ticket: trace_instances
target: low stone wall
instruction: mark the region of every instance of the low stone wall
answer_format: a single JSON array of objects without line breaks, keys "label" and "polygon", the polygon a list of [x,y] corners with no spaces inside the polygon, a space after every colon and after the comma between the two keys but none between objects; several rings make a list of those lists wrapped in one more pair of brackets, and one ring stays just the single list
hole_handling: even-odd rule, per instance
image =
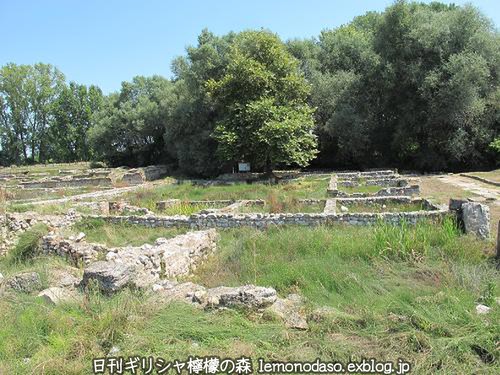
[{"label": "low stone wall", "polygon": [[12,246],[14,246],[19,235],[33,226],[38,223],[43,223],[53,228],[60,228],[68,226],[81,218],[74,210],[70,209],[66,215],[41,215],[33,213],[9,213],[5,215],[0,215],[0,256],[5,255]]},{"label": "low stone wall", "polygon": [[410,224],[415,224],[419,221],[428,219],[437,220],[442,218],[450,212],[446,209],[438,209],[431,211],[425,211],[386,213],[346,213],[342,214],[326,213],[299,213],[263,214],[259,213],[243,214],[225,214],[221,213],[199,214],[188,216],[179,215],[175,216],[149,216],[145,217],[137,216],[87,216],[94,219],[101,219],[111,223],[122,223],[152,227],[181,227],[195,229],[218,228],[232,228],[245,227],[264,228],[272,226],[292,225],[311,226],[340,224],[357,225],[372,225],[381,220],[392,224],[399,224],[404,221]]},{"label": "low stone wall", "polygon": [[350,194],[338,189],[332,189],[328,188],[327,193],[330,197],[355,198],[374,196],[414,196],[420,194],[420,189],[418,185],[409,185],[411,186],[399,187],[391,187],[383,188],[377,192],[373,194],[363,193],[354,193]]},{"label": "low stone wall", "polygon": [[145,167],[132,169],[121,172],[115,171],[113,174],[113,178],[115,183],[123,183],[129,185],[136,185],[141,184],[147,181],[152,181],[163,177],[167,175],[168,171],[167,167],[164,165],[156,165]]},{"label": "low stone wall", "polygon": [[460,176],[461,176],[477,180],[478,181],[496,186],[500,186],[500,182],[495,181],[485,178],[475,175],[468,174],[464,173],[461,173]]},{"label": "low stone wall", "polygon": [[420,190],[419,185],[409,185],[411,186],[399,187],[390,187],[381,190],[374,195],[378,196],[411,196],[418,195],[420,194]]},{"label": "low stone wall", "polygon": [[97,186],[112,186],[112,182],[110,178],[106,177],[84,178],[59,178],[55,177],[47,180],[43,180],[27,182],[22,182],[18,185],[23,188],[57,188],[74,187]]},{"label": "low stone wall", "polygon": [[337,181],[338,186],[347,187],[356,187],[364,185],[369,186],[373,186],[396,187],[403,187],[408,185],[408,180],[400,178],[393,177],[391,178],[386,178],[368,179],[364,181],[359,179],[343,180]]},{"label": "low stone wall", "polygon": [[339,172],[335,174],[341,179],[364,178],[368,178],[372,177],[379,178],[395,175],[397,175],[397,170],[390,169],[388,170],[380,170],[360,172]]}]

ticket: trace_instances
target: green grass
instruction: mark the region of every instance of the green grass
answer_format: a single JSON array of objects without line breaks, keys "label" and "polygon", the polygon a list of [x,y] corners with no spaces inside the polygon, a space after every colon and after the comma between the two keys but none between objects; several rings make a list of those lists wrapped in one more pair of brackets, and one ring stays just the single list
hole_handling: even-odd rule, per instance
[{"label": "green grass", "polygon": [[126,224],[115,224],[107,223],[103,220],[99,219],[85,219],[74,224],[70,231],[74,234],[80,232],[86,233],[86,242],[100,243],[112,247],[121,247],[129,245],[134,246],[139,246],[146,243],[152,244],[156,239],[161,237],[168,238],[185,233],[186,229],[166,228],[151,228]]},{"label": "green grass", "polygon": [[49,232],[48,227],[44,224],[39,223],[19,235],[16,245],[9,251],[8,256],[8,261],[11,263],[22,262],[35,257],[38,255],[37,253],[41,239]]},{"label": "green grass", "polygon": [[174,215],[186,215],[188,216],[197,213],[202,210],[220,208],[227,206],[228,205],[206,204],[204,203],[192,204],[180,201],[179,203],[169,207],[164,210],[158,211],[163,215],[169,216]]},{"label": "green grass", "polygon": [[243,213],[319,213],[323,212],[324,207],[324,203],[318,203],[308,204],[299,202],[295,199],[291,200],[279,201],[271,201],[267,199],[264,205],[249,205],[241,207],[238,212]]},{"label": "green grass", "polygon": [[500,182],[500,169],[495,169],[497,170],[494,170],[486,172],[474,172],[468,174],[475,175],[498,182]]},{"label": "green grass", "polygon": [[338,187],[339,190],[349,194],[357,193],[374,194],[384,188],[384,187],[373,185],[362,185],[358,186],[351,186],[347,187],[341,186]]},{"label": "green grass", "polygon": [[63,198],[86,193],[94,192],[106,189],[108,187],[90,186],[84,186],[86,187],[70,188],[44,189],[22,189],[15,187],[9,187],[7,190],[12,196],[10,200],[12,204],[23,203],[29,203],[30,200],[43,200],[56,199]]},{"label": "green grass", "polygon": [[[402,203],[388,202],[384,204],[365,204],[359,203],[353,204],[337,203],[337,212],[340,212],[340,206],[344,205],[348,208],[350,213],[371,212],[409,212],[416,211],[427,210],[422,203],[415,202],[407,203]],[[385,207],[382,206],[385,205]]]},{"label": "green grass", "polygon": [[[221,231],[218,250],[196,273],[192,280],[210,286],[252,284],[275,287],[281,296],[294,291],[306,297],[308,312],[323,306],[330,307],[329,313],[321,317],[313,314],[307,331],[290,330],[270,315],[230,310],[204,311],[182,304],[164,304],[143,294],[126,290],[111,297],[105,297],[92,290],[80,301],[53,306],[45,304],[33,296],[17,294],[0,299],[0,374],[91,374],[91,358],[105,356],[112,346],[117,346],[123,356],[160,356],[169,360],[176,358],[183,360],[191,356],[249,357],[280,361],[321,359],[343,361],[371,358],[395,361],[402,358],[412,363],[412,374],[495,374],[500,369],[498,348],[500,308],[493,301],[499,295],[500,279],[494,265],[483,253],[493,245],[459,234],[450,220],[440,224],[423,223],[415,227],[405,226],[397,227],[381,224],[374,227],[352,227],[342,226],[311,228],[281,227],[260,231],[247,228]],[[94,240],[112,238],[105,232],[112,231],[114,240],[123,235],[128,241],[141,236],[141,244],[148,234],[164,235],[159,228],[145,233],[141,227],[113,226],[87,221],[82,230]],[[20,264],[17,271],[0,259],[0,272],[7,276],[30,267],[52,269],[51,260],[37,259]],[[473,311],[477,302],[489,303],[493,310],[487,315],[478,315]]]},{"label": "green grass", "polygon": [[146,188],[124,194],[120,198],[136,206],[145,207],[156,212],[156,202],[170,199],[193,200],[230,200],[253,199],[264,199],[270,194],[274,194],[281,197],[299,198],[322,198],[326,197],[326,191],[328,183],[328,178],[306,177],[291,182],[274,185],[257,183],[249,184],[244,183],[225,186],[211,186],[207,187],[197,186],[193,186],[188,183],[157,186],[150,188]]}]

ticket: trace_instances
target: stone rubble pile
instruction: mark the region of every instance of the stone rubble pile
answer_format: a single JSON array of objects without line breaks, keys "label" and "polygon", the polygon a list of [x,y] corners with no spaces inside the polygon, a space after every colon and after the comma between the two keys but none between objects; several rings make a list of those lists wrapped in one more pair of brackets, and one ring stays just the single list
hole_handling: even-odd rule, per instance
[{"label": "stone rubble pile", "polygon": [[280,298],[274,288],[250,285],[246,285],[238,287],[224,287],[206,288],[200,285],[189,282],[181,283],[165,280],[153,285],[153,290],[157,293],[158,299],[165,302],[174,301],[178,301],[188,303],[201,308],[209,309],[242,308],[256,311],[269,312],[282,319],[287,327],[299,329],[307,329],[308,327],[303,298],[295,294],[291,294],[285,298]]},{"label": "stone rubble pile", "polygon": [[203,231],[191,232],[168,239],[160,238],[152,245],[145,244],[139,247],[128,247],[107,249],[106,260],[92,263],[84,270],[82,286],[86,286],[91,280],[95,280],[101,290],[107,293],[114,292],[128,285],[139,287],[149,286],[163,277],[172,279],[189,274],[204,259],[215,250],[217,234],[214,229]]},{"label": "stone rubble pile", "polygon": [[0,241],[0,256],[5,255],[9,249],[15,245],[19,235],[38,223],[43,223],[52,228],[62,228],[71,225],[82,217],[74,210],[70,208],[66,215],[42,215],[30,212],[22,213],[10,213],[0,216],[0,228],[1,232]]}]

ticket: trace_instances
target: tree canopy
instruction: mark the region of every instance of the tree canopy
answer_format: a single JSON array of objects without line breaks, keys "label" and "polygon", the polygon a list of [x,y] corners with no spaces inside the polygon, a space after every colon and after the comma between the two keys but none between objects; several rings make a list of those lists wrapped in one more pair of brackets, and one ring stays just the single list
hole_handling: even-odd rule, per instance
[{"label": "tree canopy", "polygon": [[309,85],[298,68],[298,62],[287,50],[285,46],[276,35],[263,31],[248,31],[237,35],[229,53],[229,63],[219,80],[209,79],[206,84],[217,110],[220,115],[213,136],[218,142],[218,153],[221,159],[233,161],[246,160],[269,171],[278,163],[286,165],[295,163],[305,167],[317,153],[315,137],[313,133],[314,123],[312,115],[313,111],[308,104]]},{"label": "tree canopy", "polygon": [[324,30],[317,38],[283,41],[269,30],[246,31],[218,36],[207,30],[202,31],[195,46],[187,47],[186,54],[172,61],[173,78],[137,76],[130,82],[123,82],[120,91],[103,96],[98,87],[65,82],[64,74],[49,64],[24,65],[8,64],[0,68],[0,165],[53,161],[103,160],[112,165],[138,165],[165,163],[187,175],[210,176],[229,170],[240,160],[250,161],[256,170],[268,170],[277,166],[306,166],[336,168],[396,167],[426,171],[483,168],[497,166],[500,159],[499,91],[500,37],[493,24],[472,5],[458,6],[434,2],[427,4],[399,0],[382,12],[368,12],[337,28]]}]

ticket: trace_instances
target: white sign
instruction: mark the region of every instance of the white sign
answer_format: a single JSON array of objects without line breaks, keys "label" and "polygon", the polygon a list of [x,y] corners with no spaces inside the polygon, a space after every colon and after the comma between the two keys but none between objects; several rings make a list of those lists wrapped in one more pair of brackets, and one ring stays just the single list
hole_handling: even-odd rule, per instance
[{"label": "white sign", "polygon": [[250,172],[250,163],[240,163],[242,162],[238,163],[238,171],[241,172]]}]

